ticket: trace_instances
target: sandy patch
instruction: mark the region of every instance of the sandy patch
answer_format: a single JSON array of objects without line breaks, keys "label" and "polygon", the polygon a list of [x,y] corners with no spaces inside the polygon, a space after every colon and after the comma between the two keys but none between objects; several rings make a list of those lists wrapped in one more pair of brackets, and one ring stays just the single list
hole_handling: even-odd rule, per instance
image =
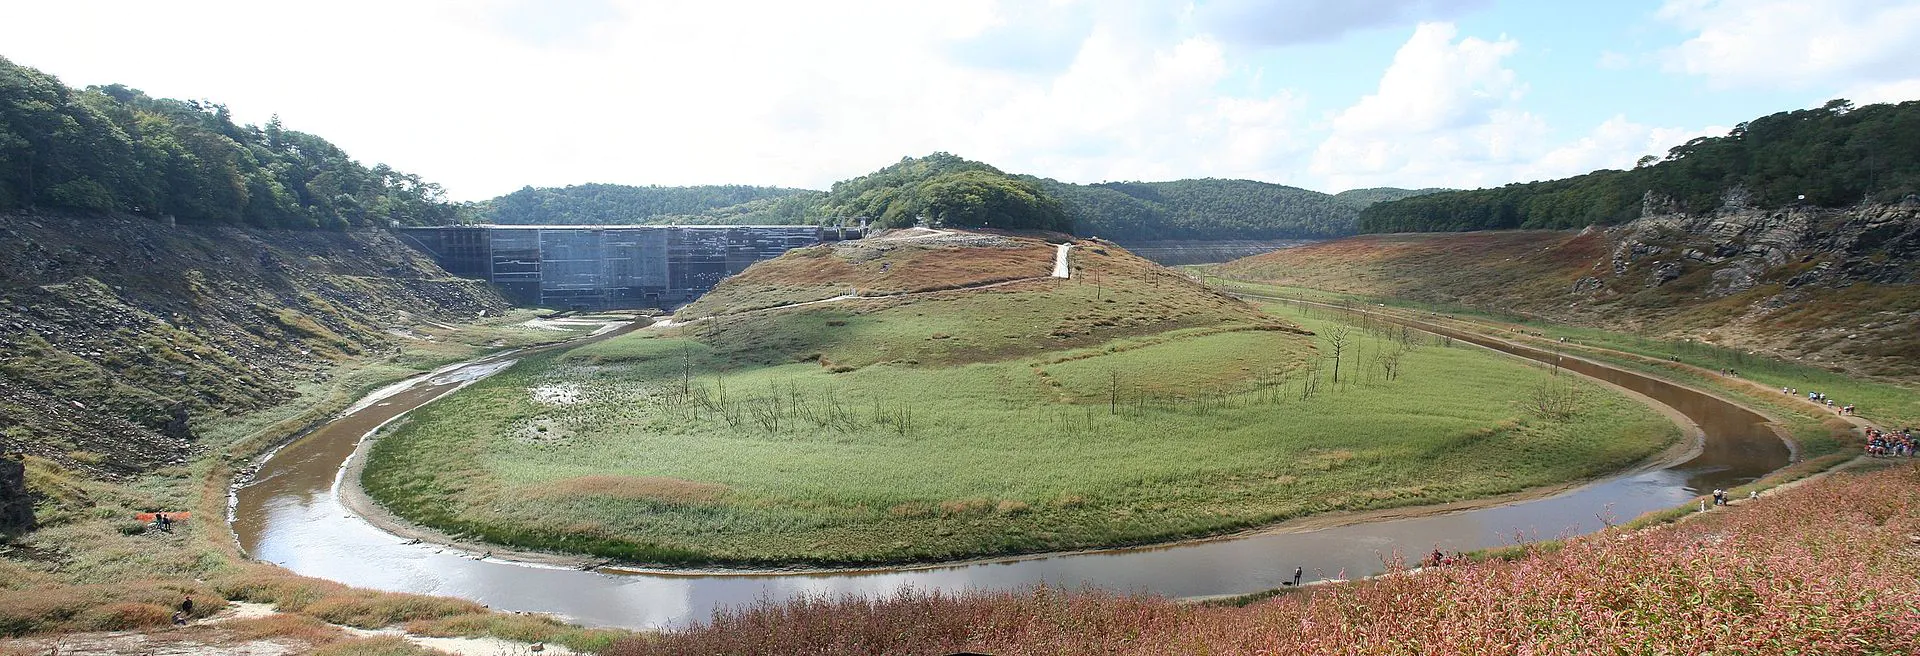
[{"label": "sandy patch", "polygon": [[584,400],[583,392],[577,384],[561,384],[535,387],[530,390],[531,397],[537,403],[560,406],[577,404]]}]

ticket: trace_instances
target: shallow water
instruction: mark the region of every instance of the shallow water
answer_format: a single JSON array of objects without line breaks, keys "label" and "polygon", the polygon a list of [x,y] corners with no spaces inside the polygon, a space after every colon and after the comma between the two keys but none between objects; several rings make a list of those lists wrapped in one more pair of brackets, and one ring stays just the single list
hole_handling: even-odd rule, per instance
[{"label": "shallow water", "polygon": [[1727,488],[1754,480],[1788,463],[1791,452],[1759,415],[1712,396],[1629,372],[1435,326],[1418,327],[1608,380],[1670,405],[1701,425],[1705,446],[1697,457],[1670,468],[1611,478],[1549,498],[1484,509],[1299,532],[1266,534],[1168,546],[898,571],[822,574],[742,575],[613,574],[481,560],[439,547],[415,544],[379,530],[344,508],[337,497],[338,475],[360,438],[391,418],[449,392],[503,360],[498,358],[416,379],[411,386],[330,422],[278,452],[237,495],[233,527],[242,545],[255,558],[281,564],[298,573],[371,588],[464,597],[501,609],[553,613],[583,624],[643,628],[684,625],[706,619],[715,608],[812,594],[889,593],[906,586],[944,590],[1021,588],[1041,583],[1183,597],[1249,593],[1278,586],[1299,565],[1310,579],[1360,576],[1382,571],[1384,559],[1403,553],[1410,561],[1433,550],[1472,550],[1589,532],[1648,511],[1672,507],[1713,488]]}]

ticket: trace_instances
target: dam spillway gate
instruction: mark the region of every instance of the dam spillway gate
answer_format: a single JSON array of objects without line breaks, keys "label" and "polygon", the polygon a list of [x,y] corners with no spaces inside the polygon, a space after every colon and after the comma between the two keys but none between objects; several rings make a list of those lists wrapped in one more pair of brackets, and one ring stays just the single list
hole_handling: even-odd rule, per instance
[{"label": "dam spillway gate", "polygon": [[511,300],[521,306],[579,310],[655,308],[670,309],[699,298],[726,277],[791,250],[861,236],[860,229],[808,226],[585,226],[469,225],[398,228],[402,240],[433,258],[443,268],[454,275],[489,281]]}]

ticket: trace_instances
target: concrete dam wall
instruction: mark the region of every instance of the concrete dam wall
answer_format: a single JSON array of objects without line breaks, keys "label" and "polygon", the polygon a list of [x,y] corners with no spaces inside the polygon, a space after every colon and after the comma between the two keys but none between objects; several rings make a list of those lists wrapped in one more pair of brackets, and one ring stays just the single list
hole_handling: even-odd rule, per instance
[{"label": "concrete dam wall", "polygon": [[582,310],[653,308],[671,309],[697,298],[726,277],[792,249],[860,237],[860,229],[807,226],[579,226],[480,225],[400,228],[401,240],[426,253],[453,275],[489,281],[521,306]]}]

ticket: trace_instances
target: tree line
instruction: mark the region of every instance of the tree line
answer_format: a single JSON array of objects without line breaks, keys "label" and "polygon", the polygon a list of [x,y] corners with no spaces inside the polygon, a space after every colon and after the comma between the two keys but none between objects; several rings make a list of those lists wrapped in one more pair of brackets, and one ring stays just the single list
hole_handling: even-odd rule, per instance
[{"label": "tree line", "polygon": [[1084,185],[1042,179],[1038,181],[1042,187],[1062,200],[1080,233],[1120,241],[1327,238],[1356,234],[1361,209],[1380,200],[1401,198],[1435,191],[1385,188],[1360,190],[1331,194],[1266,182],[1209,178],[1158,182],[1108,182]]},{"label": "tree line", "polygon": [[235,124],[226,106],[217,103],[156,98],[119,84],[75,89],[40,71],[0,58],[0,211],[39,208],[95,212],[126,212],[175,219],[184,223],[249,225],[259,227],[340,229],[373,226],[443,224],[458,220],[461,210],[445,200],[440,186],[380,164],[368,169],[322,138],[285,128],[276,117],[262,126]]},{"label": "tree line", "polygon": [[474,220],[486,223],[517,224],[621,224],[674,223],[803,224],[817,221],[820,192],[801,189],[740,185],[709,185],[676,187],[619,185],[594,183],[555,188],[527,187],[474,205]]},{"label": "tree line", "polygon": [[1847,100],[1833,100],[1818,108],[1777,113],[1739,124],[1725,136],[1696,138],[1671,149],[1664,158],[1647,156],[1632,170],[1601,170],[1573,178],[1427,195],[1378,204],[1361,211],[1360,229],[1365,232],[1457,231],[1500,229],[1555,229],[1620,224],[1640,217],[1649,200],[1659,210],[1702,214],[1734,202],[1767,210],[1799,204],[1839,208],[1859,203],[1895,202],[1920,193],[1920,101],[1856,107]]},{"label": "tree line", "polygon": [[1437,191],[1386,188],[1355,190],[1331,195],[1299,188],[1247,180],[1200,179],[1163,182],[1116,182],[1077,184],[1026,175],[1010,175],[990,165],[942,152],[898,162],[869,174],[836,183],[830,192],[752,186],[641,187],[605,184],[576,185],[563,188],[526,188],[479,204],[475,217],[482,222],[548,224],[856,224],[863,220],[882,227],[909,226],[919,221],[954,226],[1040,228],[1125,241],[1320,238],[1356,234],[1360,210],[1373,203]]}]

